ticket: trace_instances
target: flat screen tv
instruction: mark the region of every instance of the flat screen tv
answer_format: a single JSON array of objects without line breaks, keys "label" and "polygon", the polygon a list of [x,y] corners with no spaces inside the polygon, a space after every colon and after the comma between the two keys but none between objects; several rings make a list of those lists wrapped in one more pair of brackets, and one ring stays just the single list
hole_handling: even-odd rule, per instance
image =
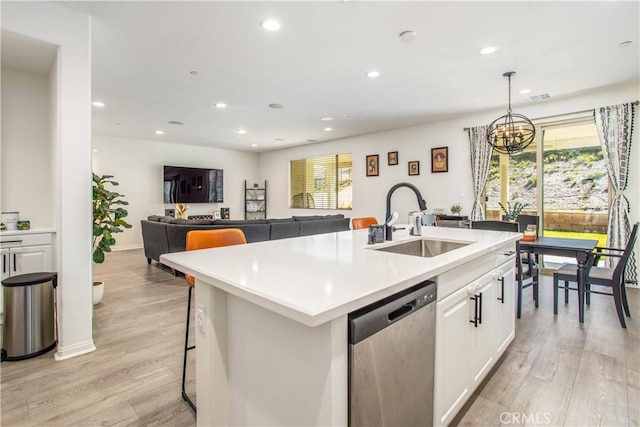
[{"label": "flat screen tv", "polygon": [[223,169],[212,169],[172,166],[164,165],[164,181],[163,183],[164,203],[219,203],[223,202]]}]

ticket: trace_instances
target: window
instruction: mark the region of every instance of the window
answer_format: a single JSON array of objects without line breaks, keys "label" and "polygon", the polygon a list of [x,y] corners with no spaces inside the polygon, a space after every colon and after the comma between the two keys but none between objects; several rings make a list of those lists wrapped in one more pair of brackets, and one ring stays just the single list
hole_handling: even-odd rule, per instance
[{"label": "window", "polygon": [[330,155],[290,161],[290,208],[323,209],[352,209],[352,153]]}]

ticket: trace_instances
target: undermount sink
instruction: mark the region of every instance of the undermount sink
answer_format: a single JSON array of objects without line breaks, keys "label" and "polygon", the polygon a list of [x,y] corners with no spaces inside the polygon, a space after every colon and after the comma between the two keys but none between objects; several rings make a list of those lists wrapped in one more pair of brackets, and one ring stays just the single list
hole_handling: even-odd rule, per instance
[{"label": "undermount sink", "polygon": [[439,240],[420,239],[374,249],[376,250],[393,253],[423,257],[434,257],[469,245],[472,242],[459,242]]}]

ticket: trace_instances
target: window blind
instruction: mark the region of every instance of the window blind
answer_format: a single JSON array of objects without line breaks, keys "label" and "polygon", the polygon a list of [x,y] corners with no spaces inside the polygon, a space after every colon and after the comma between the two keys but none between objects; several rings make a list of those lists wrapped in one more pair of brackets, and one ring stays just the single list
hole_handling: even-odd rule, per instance
[{"label": "window blind", "polygon": [[318,209],[352,209],[352,157],[351,153],[328,155],[290,161],[290,208]]}]

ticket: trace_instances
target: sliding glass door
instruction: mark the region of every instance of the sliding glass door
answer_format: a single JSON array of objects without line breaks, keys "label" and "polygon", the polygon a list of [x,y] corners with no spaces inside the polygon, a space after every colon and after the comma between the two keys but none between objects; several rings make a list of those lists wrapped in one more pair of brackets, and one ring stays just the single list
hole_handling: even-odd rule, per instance
[{"label": "sliding glass door", "polygon": [[[600,245],[605,246],[606,239],[609,197],[609,184],[605,165],[595,125],[592,120],[584,122],[546,126],[541,128],[542,152],[541,188],[544,235],[552,237],[568,237],[599,240]],[[554,263],[567,261],[551,257],[546,257],[545,267],[555,267]]]},{"label": "sliding glass door", "polygon": [[[588,119],[537,126],[537,138],[524,152],[510,156],[502,154],[494,154],[491,159],[489,175],[485,189],[487,219],[501,219],[504,213],[499,203],[506,207],[517,202],[526,204],[522,214],[540,215],[541,230],[540,234],[545,236],[596,239],[604,246],[606,238],[609,198],[609,183],[600,145],[593,119]],[[545,267],[553,268],[558,262],[570,261],[546,256]]]}]

